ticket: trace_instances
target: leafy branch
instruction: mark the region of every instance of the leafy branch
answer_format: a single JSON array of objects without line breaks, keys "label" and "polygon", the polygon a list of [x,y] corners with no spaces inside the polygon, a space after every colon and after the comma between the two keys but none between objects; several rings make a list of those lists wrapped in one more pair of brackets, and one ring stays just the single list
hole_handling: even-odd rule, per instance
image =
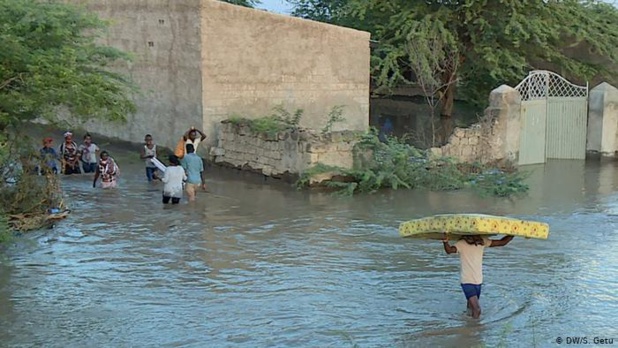
[{"label": "leafy branch", "polygon": [[342,115],[343,115],[343,110],[344,106],[342,105],[337,105],[332,108],[328,115],[329,117],[326,124],[322,130],[320,134],[324,135],[331,132],[333,127],[335,123],[342,122],[346,120]]}]

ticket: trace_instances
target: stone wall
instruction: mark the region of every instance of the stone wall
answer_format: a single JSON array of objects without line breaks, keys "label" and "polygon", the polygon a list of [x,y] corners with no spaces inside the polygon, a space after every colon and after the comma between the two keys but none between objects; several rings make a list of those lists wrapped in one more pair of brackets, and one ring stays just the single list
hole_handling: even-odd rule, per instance
[{"label": "stone wall", "polygon": [[[483,121],[468,128],[456,128],[445,146],[431,149],[434,155],[454,157],[467,162],[488,162],[504,160],[516,162],[518,158],[521,138],[521,97],[518,91],[504,84],[490,93],[490,105],[485,111]],[[587,139],[586,149],[589,154],[598,154],[604,157],[618,157],[618,89],[611,85],[604,82],[591,89],[589,93],[588,108]]]},{"label": "stone wall", "polygon": [[479,162],[483,163],[499,161],[506,161],[515,162],[518,156],[520,139],[521,98],[519,92],[509,86],[503,85],[490,92],[489,106],[485,111],[483,119],[478,123],[468,128],[455,128],[447,144],[441,147],[431,149],[434,156],[453,157],[465,162]]},{"label": "stone wall", "polygon": [[181,135],[191,126],[202,127],[208,138],[199,149],[201,155],[207,154],[208,148],[216,144],[216,129],[222,120],[234,114],[249,118],[263,117],[271,112],[273,107],[281,105],[292,112],[297,109],[305,110],[300,126],[321,129],[328,119],[328,113],[335,105],[343,105],[345,121],[335,124],[335,130],[366,130],[369,120],[369,80],[370,66],[369,33],[239,6],[212,0],[62,0],[70,3],[83,5],[111,23],[109,30],[101,39],[101,43],[121,49],[133,55],[133,62],[115,67],[121,72],[128,74],[141,88],[142,94],[137,96],[137,114],[129,116],[127,124],[117,125],[100,122],[90,122],[84,126],[90,131],[127,141],[141,142],[146,133],[151,133],[158,144],[173,148]]},{"label": "stone wall", "polygon": [[438,148],[432,148],[432,153],[438,156],[453,157],[465,162],[474,162],[483,158],[484,151],[483,147],[482,136],[485,130],[480,124],[476,124],[468,128],[455,128],[447,143],[443,146]]},{"label": "stone wall", "polygon": [[215,163],[258,172],[267,176],[280,177],[286,175],[297,175],[319,163],[325,165],[346,168],[352,168],[354,159],[353,148],[358,138],[357,133],[349,131],[339,131],[324,135],[308,129],[303,129],[283,131],[275,134],[261,134],[253,132],[248,125],[232,123],[224,120],[218,128],[218,144],[211,151]]}]

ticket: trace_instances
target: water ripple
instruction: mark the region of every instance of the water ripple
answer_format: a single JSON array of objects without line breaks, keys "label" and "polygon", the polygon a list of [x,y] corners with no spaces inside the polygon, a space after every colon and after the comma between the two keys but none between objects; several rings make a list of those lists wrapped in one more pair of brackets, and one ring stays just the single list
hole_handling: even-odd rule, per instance
[{"label": "water ripple", "polygon": [[[238,347],[328,347],[365,346],[376,347],[495,346],[504,340],[512,346],[546,345],[558,335],[580,332],[589,335],[601,335],[618,326],[613,314],[618,312],[616,297],[618,266],[618,218],[610,213],[618,198],[607,194],[600,200],[577,191],[579,201],[558,203],[552,198],[532,196],[520,201],[478,199],[466,193],[398,192],[348,199],[320,194],[307,195],[276,185],[238,181],[233,177],[212,177],[209,194],[200,193],[199,202],[164,208],[160,202],[160,186],[142,183],[142,168],[123,166],[122,190],[106,192],[90,188],[88,177],[69,177],[63,184],[75,209],[71,217],[52,230],[28,234],[0,263],[0,340],[12,347],[154,346],[173,347],[233,346]],[[493,248],[486,251],[482,321],[473,321],[464,316],[465,302],[459,286],[457,256],[445,254],[440,242],[399,238],[397,229],[399,222],[433,213],[473,212],[507,215],[547,222],[552,226],[549,242],[516,238],[505,248]],[[518,335],[504,334],[510,326]]]}]

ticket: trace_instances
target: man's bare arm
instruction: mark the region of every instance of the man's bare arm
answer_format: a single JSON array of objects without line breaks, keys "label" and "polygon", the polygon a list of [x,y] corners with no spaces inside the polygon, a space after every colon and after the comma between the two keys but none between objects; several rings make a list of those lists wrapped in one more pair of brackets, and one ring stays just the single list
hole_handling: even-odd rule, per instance
[{"label": "man's bare arm", "polygon": [[186,141],[188,140],[189,134],[192,130],[193,129],[190,129],[186,131],[183,135],[183,140]]},{"label": "man's bare arm", "polygon": [[149,157],[150,156],[146,156],[145,152],[145,148],[142,148],[140,152],[140,159],[145,159]]},{"label": "man's bare arm", "polygon": [[201,141],[205,140],[207,136],[200,130],[198,129],[194,129],[200,134],[201,138],[200,141]]},{"label": "man's bare arm", "polygon": [[451,246],[448,241],[448,238],[445,233],[444,236],[442,240],[445,252],[448,254],[457,253],[457,249],[455,246]]},{"label": "man's bare arm", "polygon": [[505,236],[499,240],[491,240],[491,244],[490,247],[501,247],[506,245],[515,237],[513,236]]}]

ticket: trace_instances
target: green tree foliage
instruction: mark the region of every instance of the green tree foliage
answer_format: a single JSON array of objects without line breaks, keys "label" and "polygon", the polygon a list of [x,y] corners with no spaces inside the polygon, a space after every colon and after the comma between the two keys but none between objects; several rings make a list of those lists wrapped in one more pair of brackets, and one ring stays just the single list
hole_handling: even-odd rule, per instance
[{"label": "green tree foliage", "polygon": [[[341,4],[331,1],[306,0],[289,1],[296,6],[294,13],[321,21],[320,6],[336,6],[335,16],[330,16],[327,21],[370,31],[378,44],[372,55],[373,77],[378,86],[389,88],[402,83],[416,83],[408,68],[410,60],[419,58],[410,56],[409,43],[421,41],[426,37],[437,39],[445,46],[445,55],[456,55],[456,63],[441,67],[441,83],[444,87],[439,92],[443,101],[440,114],[445,117],[451,117],[456,87],[459,96],[478,103],[484,103],[490,90],[503,83],[515,85],[531,70],[548,63],[558,68],[559,72],[571,78],[589,79],[596,75],[609,75],[608,67],[618,61],[618,10],[610,4],[594,0],[351,0]],[[567,53],[568,48],[581,43],[587,45],[594,54],[605,59],[608,64],[601,65],[577,58]]]},{"label": "green tree foliage", "polygon": [[345,10],[348,0],[287,0],[287,2],[293,6],[292,15],[297,17],[314,20],[327,23],[336,24],[343,24],[347,16]]},{"label": "green tree foliage", "polygon": [[[85,119],[95,118],[116,121],[124,121],[127,115],[136,111],[131,95],[138,90],[125,76],[114,71],[115,63],[128,60],[129,56],[122,51],[99,44],[97,40],[107,24],[81,8],[52,1],[26,0],[0,0],[0,197],[4,203],[0,209],[0,242],[7,236],[9,217],[18,215],[29,221],[43,221],[48,208],[58,207],[59,197],[55,176],[39,177],[33,167],[42,162],[28,145],[29,141],[24,135],[24,123],[40,117],[55,119],[60,107],[67,110],[75,117]],[[31,228],[37,228],[38,224],[34,223]]]},{"label": "green tree foliage", "polygon": [[245,6],[243,7],[248,7],[252,8],[261,3],[261,1],[259,0],[221,0],[221,1],[236,5]]},{"label": "green tree foliage", "polygon": [[66,107],[75,117],[92,118],[104,118],[112,120],[124,120],[126,115],[135,111],[135,106],[130,97],[135,88],[124,76],[110,69],[115,61],[129,59],[128,55],[116,49],[97,44],[96,40],[106,24],[94,15],[70,5],[32,0],[0,0],[0,129],[39,117],[53,117],[59,106]]}]

